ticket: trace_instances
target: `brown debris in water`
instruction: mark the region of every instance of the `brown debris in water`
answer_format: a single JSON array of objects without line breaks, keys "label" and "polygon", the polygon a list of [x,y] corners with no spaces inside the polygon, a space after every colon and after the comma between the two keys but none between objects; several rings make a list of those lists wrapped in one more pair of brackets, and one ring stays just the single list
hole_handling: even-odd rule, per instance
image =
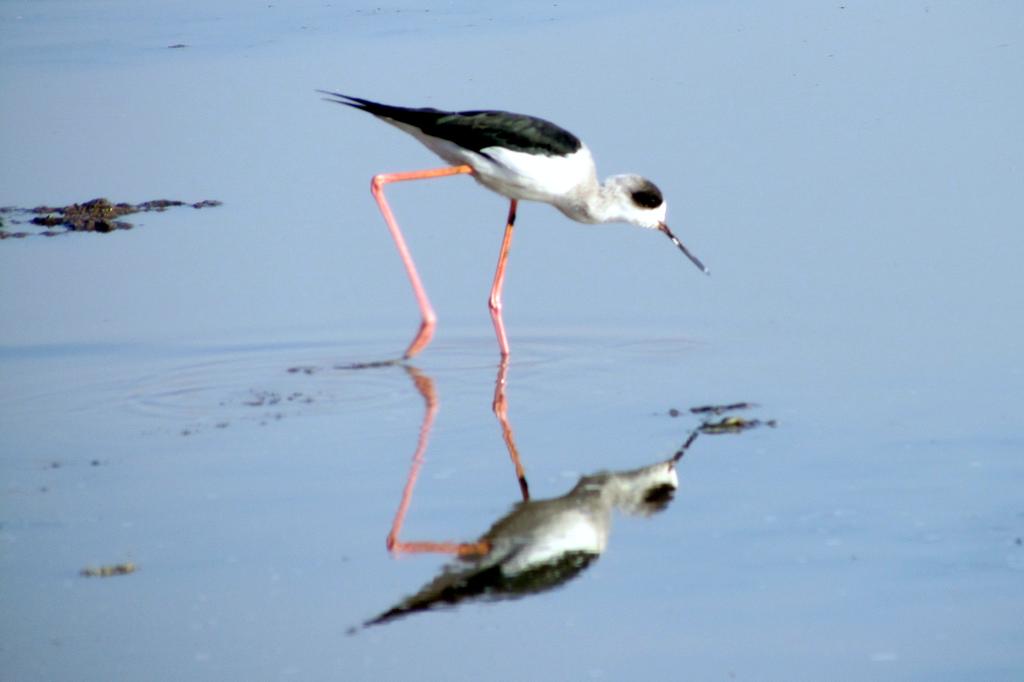
[{"label": "brown debris in water", "polygon": [[709,414],[720,415],[726,412],[731,411],[745,409],[751,409],[759,406],[755,403],[749,402],[738,402],[736,403],[721,405],[708,405],[693,407],[688,410],[693,414]]},{"label": "brown debris in water", "polygon": [[137,569],[136,565],[131,562],[125,562],[123,563],[98,567],[86,567],[79,572],[82,577],[109,577],[129,574],[134,573]]},{"label": "brown debris in water", "polygon": [[[98,198],[86,202],[60,207],[40,206],[29,209],[14,207],[0,208],[0,214],[34,214],[27,223],[48,229],[41,232],[8,232],[4,223],[0,223],[0,239],[13,238],[22,238],[36,234],[44,236],[54,236],[71,232],[89,232],[108,233],[116,230],[131,229],[133,224],[118,218],[136,213],[155,211],[162,212],[172,207],[189,206],[196,209],[221,205],[220,201],[206,200],[190,204],[182,201],[161,199],[132,204],[123,202],[115,204],[104,198]],[[26,221],[8,219],[11,224],[21,224]]]},{"label": "brown debris in water", "polygon": [[745,419],[740,417],[730,416],[722,419],[716,422],[703,422],[699,428],[702,433],[709,434],[715,434],[736,433],[761,426],[766,426],[774,429],[778,423],[774,420]]},{"label": "brown debris in water", "polygon": [[[699,432],[712,435],[737,433],[762,426],[772,428],[777,427],[777,421],[773,419],[765,420],[751,419],[725,414],[734,411],[752,409],[758,407],[758,403],[748,402],[735,402],[737,403],[704,405],[690,408],[688,412],[693,415],[702,416],[703,420],[697,428]],[[686,412],[677,408],[670,408],[667,413],[669,417],[676,418],[681,416]],[[720,417],[717,421],[713,420],[714,417]]]}]

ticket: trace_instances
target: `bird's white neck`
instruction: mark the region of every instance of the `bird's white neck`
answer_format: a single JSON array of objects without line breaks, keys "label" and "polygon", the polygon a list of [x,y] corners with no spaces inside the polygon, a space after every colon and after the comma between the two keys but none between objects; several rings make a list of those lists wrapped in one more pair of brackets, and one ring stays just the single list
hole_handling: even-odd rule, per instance
[{"label": "bird's white neck", "polygon": [[615,175],[600,183],[593,177],[582,183],[553,204],[570,219],[589,224],[602,223],[623,222],[654,229],[665,220],[666,208],[663,202],[658,206],[651,208],[638,205],[633,197],[638,182],[643,180],[637,176]]},{"label": "bird's white neck", "polygon": [[614,191],[607,183],[599,183],[595,177],[580,185],[573,191],[555,204],[560,211],[570,218],[579,222],[591,224],[613,222],[620,219],[615,210]]}]

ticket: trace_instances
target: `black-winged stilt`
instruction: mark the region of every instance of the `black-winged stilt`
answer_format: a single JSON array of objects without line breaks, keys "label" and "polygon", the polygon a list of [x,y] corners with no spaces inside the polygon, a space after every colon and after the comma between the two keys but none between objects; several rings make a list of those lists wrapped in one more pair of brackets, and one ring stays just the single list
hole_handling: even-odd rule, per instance
[{"label": "black-winged stilt", "polygon": [[376,174],[372,180],[372,192],[393,237],[409,277],[422,314],[421,328],[403,355],[407,360],[423,349],[431,341],[437,319],[420,279],[411,255],[383,193],[383,186],[392,182],[469,174],[483,185],[511,200],[504,236],[488,305],[503,358],[510,354],[502,316],[502,289],[518,201],[531,200],[550,204],[572,219],[584,223],[624,222],[663,232],[704,273],[710,272],[670,230],[666,222],[666,204],[659,188],[650,181],[638,175],[614,175],[599,184],[591,152],[575,135],[546,120],[526,115],[491,110],[451,112],[428,108],[405,108],[322,90],[332,101],[366,111],[412,135],[452,166],[422,171]]},{"label": "black-winged stilt", "polygon": [[413,613],[453,606],[463,601],[481,599],[493,601],[512,599],[553,589],[576,577],[605,551],[610,534],[613,508],[630,515],[649,516],[668,508],[678,487],[677,464],[698,435],[694,430],[688,439],[669,460],[627,471],[604,471],[582,477],[571,491],[560,497],[540,500],[524,500],[491,526],[479,540],[469,543],[409,543],[405,551],[451,553],[458,559],[445,567],[438,576],[419,591],[380,615],[364,623],[364,627],[382,624]]}]

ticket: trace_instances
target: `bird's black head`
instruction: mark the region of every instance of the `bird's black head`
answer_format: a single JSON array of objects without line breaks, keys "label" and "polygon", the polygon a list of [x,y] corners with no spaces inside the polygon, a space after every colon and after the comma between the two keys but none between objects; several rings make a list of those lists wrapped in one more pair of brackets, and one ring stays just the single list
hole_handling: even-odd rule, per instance
[{"label": "bird's black head", "polygon": [[632,190],[630,196],[633,202],[637,207],[645,209],[652,209],[657,208],[665,202],[662,194],[658,187],[649,181],[643,180],[639,186]]}]

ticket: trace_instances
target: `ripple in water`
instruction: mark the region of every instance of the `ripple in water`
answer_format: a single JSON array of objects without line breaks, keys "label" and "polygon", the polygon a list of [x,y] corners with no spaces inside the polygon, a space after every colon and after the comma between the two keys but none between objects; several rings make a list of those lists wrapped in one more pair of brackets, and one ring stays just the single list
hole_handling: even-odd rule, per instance
[{"label": "ripple in water", "polygon": [[[123,388],[131,409],[140,415],[193,429],[247,420],[263,423],[287,417],[333,414],[342,411],[350,415],[355,411],[373,411],[387,409],[408,399],[405,376],[400,368],[381,367],[362,371],[338,369],[329,349],[288,346],[221,349],[193,352],[184,362],[179,358],[150,373],[132,378]],[[295,371],[296,367],[308,368],[308,371]],[[346,357],[352,349],[345,349]]]}]

